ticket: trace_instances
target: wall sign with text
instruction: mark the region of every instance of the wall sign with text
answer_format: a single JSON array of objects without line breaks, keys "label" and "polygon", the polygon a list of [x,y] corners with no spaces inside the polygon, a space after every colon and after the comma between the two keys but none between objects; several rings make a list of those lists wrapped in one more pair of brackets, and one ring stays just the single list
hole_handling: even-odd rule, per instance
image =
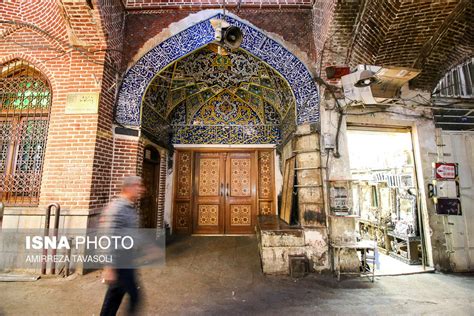
[{"label": "wall sign with text", "polygon": [[99,97],[100,93],[98,92],[79,92],[77,93],[71,93],[67,95],[67,99],[66,103],[65,112],[67,114],[98,114]]}]

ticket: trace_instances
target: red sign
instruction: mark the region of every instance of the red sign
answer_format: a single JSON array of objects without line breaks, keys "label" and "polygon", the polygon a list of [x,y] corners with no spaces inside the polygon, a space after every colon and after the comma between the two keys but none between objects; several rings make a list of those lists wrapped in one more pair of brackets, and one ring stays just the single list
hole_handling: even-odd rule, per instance
[{"label": "red sign", "polygon": [[436,179],[454,180],[457,176],[457,163],[435,163],[435,175]]}]

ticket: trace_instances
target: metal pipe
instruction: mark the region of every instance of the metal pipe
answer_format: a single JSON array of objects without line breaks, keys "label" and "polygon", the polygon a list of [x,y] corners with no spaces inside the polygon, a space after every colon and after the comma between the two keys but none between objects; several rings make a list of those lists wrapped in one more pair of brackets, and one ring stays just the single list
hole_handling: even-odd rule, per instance
[{"label": "metal pipe", "polygon": [[425,230],[424,230],[422,214],[421,203],[420,199],[421,199],[419,191],[416,195],[417,212],[418,218],[419,231],[421,242],[422,260],[423,270],[426,270],[427,260],[426,256],[425,237]]},{"label": "metal pipe", "polygon": [[[54,205],[55,209],[55,220],[54,225],[53,236],[57,238],[58,234],[59,223],[60,215],[60,205],[57,203],[51,203],[48,207],[50,210]],[[51,274],[55,275],[55,262],[56,261],[52,260],[51,267]],[[56,254],[57,251],[54,247],[52,250],[52,256],[54,257]]]},{"label": "metal pipe", "polygon": [[[51,211],[50,207],[47,207],[46,210],[45,217],[44,230],[43,237],[45,237],[49,235],[49,227]],[[45,246],[43,249],[42,265],[41,270],[41,274],[46,274],[46,262],[47,250]]]},{"label": "metal pipe", "polygon": [[[50,221],[51,213],[51,209],[53,206],[56,207],[55,217],[54,232],[54,236],[57,236],[57,230],[59,226],[59,221],[60,207],[58,203],[52,203],[47,206],[45,214],[44,232],[43,237],[49,236]],[[41,274],[46,274],[46,258],[48,251],[46,247],[44,247],[43,252],[43,257],[42,261]],[[53,275],[55,271],[55,264],[53,260],[52,264],[52,268],[51,271]],[[52,249],[52,255],[56,255],[56,249]]]},{"label": "metal pipe", "polygon": [[[68,260],[66,262],[65,273],[65,277],[68,277],[70,273],[70,260]],[[66,256],[70,259],[71,257],[71,248],[68,248],[66,254]],[[69,245],[72,245],[73,239],[68,237]]]}]

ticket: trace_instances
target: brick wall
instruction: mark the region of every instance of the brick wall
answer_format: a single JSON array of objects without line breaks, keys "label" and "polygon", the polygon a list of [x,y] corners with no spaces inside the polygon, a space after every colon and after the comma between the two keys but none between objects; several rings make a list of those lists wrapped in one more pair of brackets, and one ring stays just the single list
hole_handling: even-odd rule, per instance
[{"label": "brick wall", "polygon": [[348,49],[348,45],[351,38],[357,16],[360,9],[360,1],[354,1],[350,2],[344,1],[336,1],[336,3],[332,13],[332,17],[329,26],[326,27],[328,33],[324,35],[324,41],[321,45],[321,40],[317,40],[319,47],[321,47],[322,68],[332,65],[347,65],[347,62],[346,58]]},{"label": "brick wall", "polygon": [[[222,0],[124,0],[126,8],[131,10],[142,9],[154,9],[158,8],[161,9],[165,8],[167,9],[171,8],[188,9],[198,9],[219,8],[222,4]],[[310,7],[312,2],[309,0],[238,0],[225,0],[226,7],[231,8],[238,6],[241,7],[264,7]]]},{"label": "brick wall", "polygon": [[[316,35],[316,45],[321,46],[322,39],[325,35],[327,39],[323,60],[323,67],[336,64],[341,65],[373,64],[387,66],[398,66],[422,69],[422,73],[412,82],[413,88],[432,90],[446,70],[467,57],[474,55],[474,27],[472,20],[474,10],[470,1],[461,0],[455,1],[441,0],[437,1],[363,0],[356,1],[344,0],[337,0],[327,34]],[[331,11],[328,1],[316,1],[313,10],[315,17],[315,24],[319,23],[325,12],[328,16]]]},{"label": "brick wall", "polygon": [[143,139],[127,137],[116,136],[115,139],[113,161],[113,165],[112,178],[110,191],[112,197],[120,192],[121,181],[124,176],[142,175],[144,144]]},{"label": "brick wall", "polygon": [[[316,61],[316,52],[314,45],[312,23],[312,13],[310,9],[263,9],[259,10],[251,9],[242,9],[238,11],[233,9],[229,11],[248,21],[265,31],[275,33],[281,36],[287,41],[299,47],[299,49],[307,53],[311,60]],[[195,12],[188,10],[155,10],[153,11],[143,11],[129,12],[126,18],[126,22],[124,44],[124,55],[123,62],[125,66],[132,62],[134,56],[147,41],[168,27],[171,23],[176,22]],[[275,21],[286,21],[283,23],[279,23]]]},{"label": "brick wall", "polygon": [[325,42],[329,34],[328,32],[333,19],[333,14],[336,0],[318,0],[314,2],[312,11],[313,31],[315,46],[318,56],[320,56],[322,50]]},{"label": "brick wall", "polygon": [[116,95],[118,87],[117,79],[121,76],[120,67],[122,59],[123,41],[123,33],[125,14],[123,7],[120,1],[112,0],[99,0],[102,27],[106,41],[106,50],[104,58],[104,63],[101,86],[101,99],[98,120],[93,168],[90,209],[102,208],[109,200],[110,186],[112,170],[113,142],[112,128],[114,113],[114,107]]},{"label": "brick wall", "polygon": [[[51,202],[59,202],[64,210],[89,210],[92,205],[98,205],[96,195],[97,182],[102,187],[108,185],[104,170],[108,170],[108,176],[110,180],[110,155],[99,153],[99,148],[106,150],[106,144],[100,139],[108,139],[107,144],[111,149],[111,127],[114,92],[103,91],[110,88],[115,80],[115,72],[112,76],[108,66],[114,58],[108,51],[108,37],[114,44],[122,41],[112,32],[106,34],[105,22],[101,19],[98,2],[94,0],[92,9],[85,1],[42,1],[10,0],[2,2],[0,9],[0,33],[2,37],[0,44],[0,62],[4,63],[14,58],[22,58],[37,66],[48,78],[52,86],[52,101],[49,130],[44,163],[40,202],[40,208]],[[66,94],[78,92],[102,92],[99,114],[65,114]],[[121,8],[120,1],[102,0],[107,6]],[[117,34],[121,34],[120,28]]]},{"label": "brick wall", "polygon": [[[468,1],[462,1],[450,14],[446,19],[447,20],[443,27],[438,28],[431,41],[427,41],[421,50],[415,64],[414,62],[415,67],[423,66],[423,73],[413,81],[413,87],[426,87],[433,88],[449,69],[465,60],[468,57],[474,56],[474,23],[472,22],[474,14],[474,5]],[[434,18],[439,20],[439,17]]]}]

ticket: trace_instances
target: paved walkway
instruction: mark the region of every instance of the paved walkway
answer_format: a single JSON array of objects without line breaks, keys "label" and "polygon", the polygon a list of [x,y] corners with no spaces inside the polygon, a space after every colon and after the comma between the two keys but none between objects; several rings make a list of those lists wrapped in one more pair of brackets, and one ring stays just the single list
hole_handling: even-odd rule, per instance
[{"label": "paved walkway", "polygon": [[[260,271],[260,265],[255,237],[188,237],[171,243],[167,249],[167,265],[159,269],[141,270],[140,276],[144,298],[143,315],[188,315],[192,314],[223,315],[253,314],[274,315],[305,314],[348,315],[434,314],[443,315],[474,315],[474,275],[457,275],[427,274],[378,278],[374,284],[364,279],[348,279],[338,282],[331,276],[312,275],[297,281],[287,277],[263,276]],[[26,283],[0,283],[0,315],[97,315],[106,289],[100,282],[100,274],[96,272],[83,276],[74,276],[67,279],[48,278]]]}]

